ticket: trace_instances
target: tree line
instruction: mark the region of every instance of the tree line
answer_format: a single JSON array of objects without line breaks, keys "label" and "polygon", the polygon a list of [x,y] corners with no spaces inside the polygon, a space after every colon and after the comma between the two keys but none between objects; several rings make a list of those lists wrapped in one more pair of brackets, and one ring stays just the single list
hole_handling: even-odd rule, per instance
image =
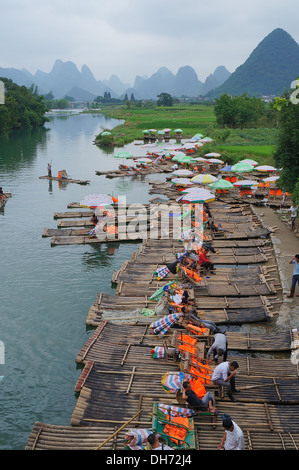
[{"label": "tree line", "polygon": [[252,127],[262,127],[265,125],[273,125],[275,122],[276,113],[272,104],[266,104],[261,98],[249,97],[246,92],[240,96],[231,96],[226,93],[219,98],[216,98],[214,109],[217,124],[221,127],[237,128]]},{"label": "tree line", "polygon": [[29,88],[15,84],[11,79],[1,78],[0,79],[4,84],[5,98],[4,104],[0,104],[0,133],[2,134],[14,129],[25,127],[29,127],[43,126],[47,119],[45,115],[47,108],[45,104],[43,96],[38,94],[38,90],[36,86],[33,85]]}]

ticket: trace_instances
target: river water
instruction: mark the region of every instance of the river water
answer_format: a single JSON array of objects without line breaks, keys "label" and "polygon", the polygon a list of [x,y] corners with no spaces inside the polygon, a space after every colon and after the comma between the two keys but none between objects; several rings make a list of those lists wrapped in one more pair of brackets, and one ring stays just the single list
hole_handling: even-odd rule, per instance
[{"label": "river water", "polygon": [[[134,243],[119,245],[51,247],[49,238],[41,238],[44,227],[56,228],[57,224],[53,217],[54,212],[65,212],[69,202],[77,202],[90,193],[109,193],[115,196],[126,195],[127,203],[148,202],[148,176],[141,180],[126,178],[107,179],[103,176],[95,176],[95,170],[116,169],[119,161],[92,144],[95,136],[103,129],[111,129],[120,122],[100,115],[83,114],[73,115],[59,115],[50,117],[50,121],[41,129],[15,131],[0,137],[0,184],[4,191],[12,191],[12,197],[0,213],[1,279],[0,303],[1,315],[0,343],[5,349],[4,358],[0,358],[0,376],[4,377],[0,382],[0,415],[1,419],[0,450],[23,450],[35,421],[68,426],[76,403],[74,387],[81,371],[74,360],[92,332],[85,324],[88,311],[95,299],[97,292],[114,293],[110,280],[114,269],[119,269],[125,259],[129,259],[138,246]],[[52,162],[52,172],[55,177],[59,170],[65,170],[74,179],[90,179],[90,185],[67,184],[60,189],[58,182],[38,179],[47,174],[47,162]],[[131,149],[136,156],[145,155],[145,150],[133,144]]]}]

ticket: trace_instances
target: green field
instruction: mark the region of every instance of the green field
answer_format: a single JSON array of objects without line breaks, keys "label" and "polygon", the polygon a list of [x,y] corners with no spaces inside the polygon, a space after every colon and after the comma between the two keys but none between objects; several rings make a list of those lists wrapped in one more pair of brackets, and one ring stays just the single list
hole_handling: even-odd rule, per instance
[{"label": "green field", "polygon": [[[145,129],[152,129],[161,130],[165,128],[169,128],[173,131],[177,128],[183,129],[183,138],[190,138],[198,132],[213,139],[213,143],[204,146],[204,153],[213,152],[221,153],[227,162],[232,163],[244,158],[254,158],[261,164],[273,164],[273,155],[275,148],[275,143],[278,129],[271,128],[221,129],[217,127],[213,106],[209,105],[200,105],[180,104],[172,107],[152,107],[148,108],[136,107],[127,108],[126,106],[104,108],[102,113],[109,117],[126,121],[112,130],[114,145],[121,146],[136,140],[141,140],[143,137],[142,131]],[[171,137],[174,137],[174,132],[170,132]],[[198,152],[201,155],[203,151]]]}]

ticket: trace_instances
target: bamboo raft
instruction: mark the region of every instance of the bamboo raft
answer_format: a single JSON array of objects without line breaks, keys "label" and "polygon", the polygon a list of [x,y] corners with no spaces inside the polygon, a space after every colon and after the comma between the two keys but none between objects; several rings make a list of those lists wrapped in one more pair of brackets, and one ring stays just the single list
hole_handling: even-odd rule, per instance
[{"label": "bamboo raft", "polygon": [[[125,422],[141,410],[140,420],[150,425],[150,411],[154,402],[178,404],[174,394],[165,394],[161,384],[161,377],[167,372],[174,372],[178,370],[173,366],[168,368],[159,364],[159,360],[156,360],[152,368],[143,368],[142,364],[133,366],[128,364],[121,367],[94,362],[88,363],[89,369],[83,380],[76,384],[75,390],[80,393],[71,420],[72,426],[95,425],[101,421],[110,419],[112,410],[121,422]],[[260,404],[268,409],[270,405],[274,406],[276,415],[284,419],[287,426],[287,417],[291,418],[291,411],[299,410],[298,389],[298,378],[265,377],[247,376],[238,376],[237,381],[241,391],[238,395],[238,403],[234,405],[233,417],[237,416],[238,408],[241,412],[244,406],[248,414],[248,407]],[[224,397],[217,400],[217,409],[223,410],[231,403]],[[292,431],[299,432],[299,420],[298,415],[292,418]],[[113,382],[113,394],[107,394],[107,390],[110,390]],[[151,383],[151,389],[150,393],[145,392]],[[221,417],[217,416],[217,423],[221,424]],[[259,423],[263,423],[262,414]]]},{"label": "bamboo raft", "polygon": [[[217,325],[263,322],[270,320],[274,314],[271,310],[276,302],[276,300],[269,300],[266,296],[244,297],[220,297],[204,296],[199,298],[195,298],[195,306],[198,310],[199,318],[214,321]],[[128,322],[137,321],[150,323],[160,317],[145,317],[142,313],[142,308],[155,309],[156,302],[149,301],[148,296],[140,297],[116,296],[101,293],[98,294],[94,305],[90,307],[86,320],[86,324],[90,326],[98,326],[102,320],[111,320],[119,322]]]},{"label": "bamboo raft", "polygon": [[[227,266],[217,266],[217,276],[203,275],[202,285],[206,282],[211,283],[241,284],[251,283],[258,284],[276,280],[271,277],[271,268],[268,270],[266,265],[252,264],[254,265],[239,266],[231,265],[231,267]],[[175,280],[182,282],[182,271],[180,270],[175,274],[169,273],[166,278],[158,280],[154,274],[158,268],[164,265],[166,263],[156,264],[152,264],[148,263],[140,266],[139,263],[135,262],[135,253],[132,254],[132,261],[125,260],[120,270],[115,270],[112,276],[111,282],[117,284],[121,282],[132,282],[133,284],[137,282],[159,282],[160,284]]]},{"label": "bamboo raft", "polygon": [[12,194],[10,192],[6,192],[5,194],[4,192],[4,197],[0,198],[0,211],[3,207],[4,208],[5,205],[8,200],[8,199],[12,197]]},{"label": "bamboo raft", "polygon": [[[134,233],[135,228],[133,227],[130,229],[133,231],[126,234],[126,230],[125,229],[122,238],[117,234],[113,234],[109,236],[101,238],[87,238],[89,237],[84,235],[68,236],[55,236],[51,238],[51,246],[66,245],[89,244],[103,243],[107,243],[113,241],[122,241],[143,240],[148,238],[148,227],[146,226],[144,230],[140,230]],[[239,239],[256,238],[268,236],[271,232],[267,229],[261,229],[245,232],[236,232],[230,236],[226,235],[222,235],[216,238],[223,239]],[[236,264],[246,264],[250,261],[248,256],[243,258],[239,260]],[[164,233],[161,233],[154,237],[156,240],[162,239],[165,237]],[[227,264],[228,260],[223,260],[223,264]],[[171,231],[167,233],[170,237],[172,236]],[[46,233],[44,228],[43,233]],[[259,262],[258,258],[256,262]]]},{"label": "bamboo raft", "polygon": [[[150,295],[171,279],[181,281],[180,275],[172,275],[161,281],[154,280],[153,271],[168,260],[173,262],[175,253],[182,250],[183,245],[176,240],[143,240],[138,249],[113,275],[112,280],[117,286],[116,295],[98,294],[88,313],[86,324],[96,328],[77,355],[76,362],[84,367],[74,389],[78,398],[69,426],[54,426],[36,422],[27,442],[26,449],[70,449],[77,448],[95,449],[102,444],[104,450],[122,450],[125,431],[129,425],[148,429],[151,425],[153,403],[177,404],[176,395],[163,391],[161,379],[165,373],[181,371],[186,365],[186,360],[177,361],[173,358],[152,359],[152,347],[172,345],[176,333],[185,331],[187,320],[183,317],[161,337],[152,334],[151,323],[162,316],[152,313],[157,303],[149,300]],[[237,395],[238,403],[231,403],[221,389],[217,390],[216,402],[218,413],[215,421],[208,416],[196,416],[194,420],[197,437],[197,450],[215,450],[223,436],[221,414],[228,412],[243,430],[246,449],[299,449],[299,411],[298,366],[285,356],[297,347],[293,340],[292,331],[280,330],[273,333],[255,334],[251,332],[227,331],[228,345],[228,361],[238,361],[237,387],[242,391]],[[217,201],[212,212],[222,217],[223,223],[231,224],[234,233],[227,239],[212,236],[211,244],[219,252],[211,256],[218,267],[216,276],[205,276],[200,285],[192,285],[190,291],[198,313],[198,319],[207,319],[219,325],[240,325],[272,320],[274,306],[282,301],[276,296],[280,289],[273,276],[277,266],[272,263],[272,250],[267,237],[271,231],[261,227],[245,204],[228,207]],[[212,335],[208,334],[197,343],[203,359],[211,343]],[[244,236],[238,221],[240,215],[244,229],[245,223],[257,236]]]},{"label": "bamboo raft", "polygon": [[90,180],[82,180],[74,179],[66,177],[60,177],[62,178],[56,177],[50,177],[46,175],[44,176],[40,176],[39,179],[45,179],[54,181],[70,183],[74,183],[82,185],[86,185],[90,183]]},{"label": "bamboo raft", "polygon": [[[115,429],[120,429],[122,423],[116,420],[109,423],[96,424],[95,426],[62,426],[36,422],[28,439],[25,450],[87,450],[91,451],[96,450],[102,443],[106,444],[101,448],[105,451],[123,451],[124,447],[124,440],[126,429],[121,430],[118,434],[115,435]],[[285,432],[275,431],[270,431],[265,429],[270,421],[268,428],[270,428],[271,418],[266,416],[263,423],[265,430],[254,428],[243,428],[244,432],[245,450],[260,451],[258,450],[277,451],[281,450],[293,451],[299,449],[299,433],[286,431]],[[210,430],[208,426],[200,425],[200,423],[195,423],[197,435],[198,450],[215,451],[223,436],[223,431],[219,424],[216,429]],[[265,410],[263,406],[256,406],[250,410],[259,419],[264,416]],[[267,409],[267,413],[275,414],[276,408],[270,405]],[[133,427],[135,422],[133,422],[127,425]],[[298,410],[293,408],[293,413]]]},{"label": "bamboo raft", "polygon": [[[203,297],[245,297],[264,296],[278,293],[277,292],[273,284],[266,282],[258,284],[241,284],[226,282],[217,283],[217,281],[211,282],[205,280],[193,286],[194,295],[197,299]],[[136,279],[136,282],[129,282],[122,281],[117,285],[116,295],[134,297],[137,293],[141,293],[150,297],[152,295],[161,287],[161,282],[147,282]]]}]

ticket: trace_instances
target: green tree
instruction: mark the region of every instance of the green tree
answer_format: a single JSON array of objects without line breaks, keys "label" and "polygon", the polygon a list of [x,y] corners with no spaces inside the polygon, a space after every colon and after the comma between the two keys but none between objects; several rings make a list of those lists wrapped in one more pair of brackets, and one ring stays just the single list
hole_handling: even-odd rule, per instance
[{"label": "green tree", "polygon": [[5,86],[5,104],[0,106],[0,132],[3,133],[15,128],[42,126],[47,120],[45,113],[47,109],[43,96],[38,94],[38,90],[36,86],[33,85],[29,88],[15,84],[12,80],[5,78],[1,78]]},{"label": "green tree", "polygon": [[[279,181],[279,186],[293,195],[295,199],[299,199],[299,193],[298,188],[299,184],[299,131],[299,105],[296,101],[292,102],[290,93],[285,92],[283,96],[276,99],[275,107],[278,111],[279,129],[278,140],[274,156],[276,165],[284,170],[281,173]],[[297,86],[298,94],[299,97],[299,86]]]},{"label": "green tree", "polygon": [[260,98],[250,97],[245,93],[241,96],[231,97],[226,93],[216,100],[216,104],[214,108],[217,124],[222,127],[241,128],[248,126],[257,126],[259,119],[262,118],[265,113],[265,104]]},{"label": "green tree", "polygon": [[70,108],[70,104],[68,100],[63,98],[61,99],[56,100],[56,108],[59,109],[66,109]]},{"label": "green tree", "polygon": [[158,95],[157,94],[158,99],[157,104],[159,106],[167,106],[171,107],[173,104],[173,99],[171,95],[167,93],[163,92]]}]

